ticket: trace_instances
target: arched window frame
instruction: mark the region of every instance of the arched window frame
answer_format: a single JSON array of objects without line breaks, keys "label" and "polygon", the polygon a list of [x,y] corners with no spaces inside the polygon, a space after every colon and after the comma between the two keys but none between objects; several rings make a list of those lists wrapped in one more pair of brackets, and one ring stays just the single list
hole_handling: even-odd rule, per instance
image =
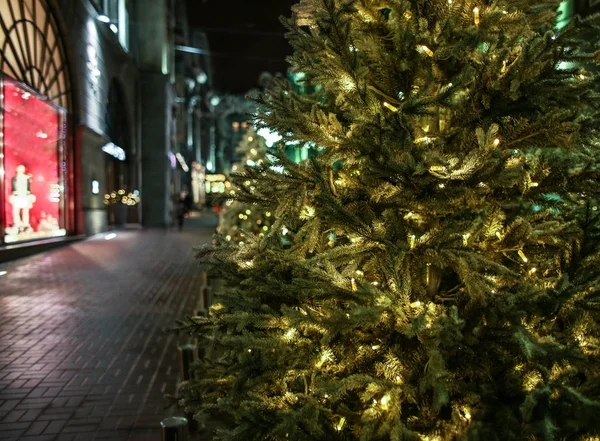
[{"label": "arched window frame", "polygon": [[3,74],[28,86],[34,90],[40,95],[71,113],[70,88],[69,72],[65,51],[56,21],[47,2],[43,0],[0,0],[0,70]]}]

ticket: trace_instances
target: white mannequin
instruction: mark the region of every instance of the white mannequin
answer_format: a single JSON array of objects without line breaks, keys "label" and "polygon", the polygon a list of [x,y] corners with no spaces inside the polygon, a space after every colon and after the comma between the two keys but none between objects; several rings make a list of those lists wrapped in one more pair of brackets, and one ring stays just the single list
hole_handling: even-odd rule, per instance
[{"label": "white mannequin", "polygon": [[192,169],[192,190],[193,200],[196,205],[200,207],[204,206],[206,199],[205,191],[204,187],[205,175],[205,167],[198,163],[194,161]]},{"label": "white mannequin", "polygon": [[16,168],[16,174],[12,179],[12,193],[9,200],[13,208],[13,222],[19,233],[28,230],[30,227],[29,212],[37,198],[31,194],[30,181],[31,177],[25,174],[25,165],[18,165]]}]

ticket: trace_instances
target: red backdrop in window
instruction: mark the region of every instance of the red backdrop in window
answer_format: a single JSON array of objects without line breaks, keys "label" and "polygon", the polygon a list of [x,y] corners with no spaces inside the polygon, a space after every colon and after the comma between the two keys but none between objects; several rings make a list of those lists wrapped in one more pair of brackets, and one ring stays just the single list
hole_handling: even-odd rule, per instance
[{"label": "red backdrop in window", "polygon": [[31,193],[37,197],[30,212],[30,224],[35,232],[43,213],[53,216],[62,225],[60,213],[60,198],[62,198],[62,183],[59,179],[59,147],[62,142],[62,116],[59,110],[10,80],[4,80],[4,159],[5,181],[5,227],[9,227],[13,222],[12,206],[9,198],[12,188],[12,179],[15,175],[17,166],[24,165],[26,169],[25,174],[30,175]]}]

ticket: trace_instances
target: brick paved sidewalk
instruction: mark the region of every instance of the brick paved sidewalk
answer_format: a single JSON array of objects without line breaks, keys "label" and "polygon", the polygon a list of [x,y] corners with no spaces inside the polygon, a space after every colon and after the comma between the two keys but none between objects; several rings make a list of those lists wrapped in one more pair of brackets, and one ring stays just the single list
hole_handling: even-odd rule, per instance
[{"label": "brick paved sidewalk", "polygon": [[103,235],[54,251],[1,265],[0,269],[9,272],[0,278],[0,440],[39,441],[144,441],[160,440],[159,422],[176,411],[165,409],[164,392],[174,392],[179,376],[177,352],[178,337],[163,331],[179,318],[192,311],[197,302],[201,283],[201,272],[193,257],[192,246],[208,242],[217,223],[213,216],[202,219],[189,219],[183,232],[159,230],[120,231],[115,239],[107,241]]}]

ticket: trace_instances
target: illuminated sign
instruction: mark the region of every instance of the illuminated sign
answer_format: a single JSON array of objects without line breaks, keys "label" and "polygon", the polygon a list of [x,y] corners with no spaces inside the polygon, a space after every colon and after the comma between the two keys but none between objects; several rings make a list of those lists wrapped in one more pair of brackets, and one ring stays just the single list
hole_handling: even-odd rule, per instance
[{"label": "illuminated sign", "polygon": [[102,147],[102,151],[112,156],[121,161],[124,161],[126,158],[126,154],[124,150],[120,147],[111,142],[108,143]]},{"label": "illuminated sign", "polygon": [[176,157],[185,173],[189,171],[189,168],[185,160],[181,154],[180,153],[176,153]]}]

